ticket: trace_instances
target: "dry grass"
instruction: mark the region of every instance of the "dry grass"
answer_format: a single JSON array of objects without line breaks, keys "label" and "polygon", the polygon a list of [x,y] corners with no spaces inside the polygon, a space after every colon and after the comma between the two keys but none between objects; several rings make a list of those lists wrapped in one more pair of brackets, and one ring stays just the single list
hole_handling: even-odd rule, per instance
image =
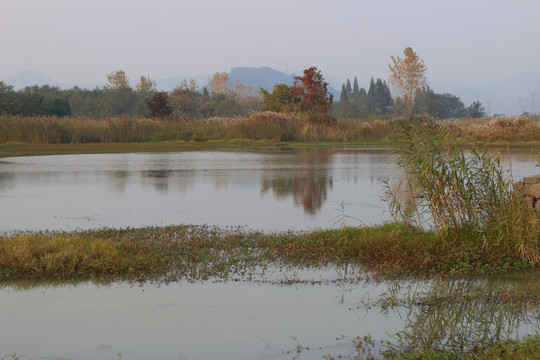
[{"label": "dry grass", "polygon": [[[341,118],[333,120],[327,116],[311,116],[304,114],[286,114],[270,112],[254,113],[247,117],[196,119],[177,119],[168,121],[140,118],[120,117],[98,120],[75,118],[0,116],[0,143],[13,142],[36,144],[123,143],[178,140],[187,141],[227,140],[255,140],[321,142],[385,141],[399,134],[401,124],[406,120],[398,118],[388,120],[378,119],[353,119]],[[540,139],[540,119],[536,117],[509,117],[492,119],[488,118],[476,119],[447,120],[439,122],[446,124],[456,138],[462,142],[526,142]]]},{"label": "dry grass", "polygon": [[179,140],[188,141],[229,140],[237,139],[246,140],[296,141],[333,141],[338,142],[388,139],[397,128],[398,122],[393,120],[387,121],[378,120],[368,121],[349,119],[339,119],[335,121],[326,121],[325,117],[312,117],[302,114],[287,114],[265,112],[253,114],[248,117],[197,119],[180,119],[167,121],[121,117],[97,120],[78,118],[0,116],[0,143],[13,142],[36,144],[121,143]]},{"label": "dry grass", "polygon": [[448,120],[444,122],[458,140],[462,142],[482,142],[486,143],[503,142],[523,142],[538,141],[540,138],[540,117],[502,117],[498,118],[464,119],[454,120]]}]

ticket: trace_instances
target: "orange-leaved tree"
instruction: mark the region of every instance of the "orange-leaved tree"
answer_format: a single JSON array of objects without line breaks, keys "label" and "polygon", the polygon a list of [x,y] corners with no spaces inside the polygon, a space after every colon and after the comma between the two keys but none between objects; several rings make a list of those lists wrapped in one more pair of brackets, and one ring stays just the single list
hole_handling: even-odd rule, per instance
[{"label": "orange-leaved tree", "polygon": [[427,80],[425,73],[427,69],[419,55],[414,52],[411,47],[407,47],[404,51],[404,58],[391,56],[392,63],[388,64],[391,73],[389,81],[399,92],[401,95],[401,100],[405,107],[405,114],[409,117],[412,113],[413,108],[415,101],[416,92],[427,85]]}]

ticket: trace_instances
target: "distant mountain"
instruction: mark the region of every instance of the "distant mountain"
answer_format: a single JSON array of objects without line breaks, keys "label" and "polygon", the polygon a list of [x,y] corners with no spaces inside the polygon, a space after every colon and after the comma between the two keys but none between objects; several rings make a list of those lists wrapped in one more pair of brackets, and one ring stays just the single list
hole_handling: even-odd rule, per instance
[{"label": "distant mountain", "polygon": [[[293,84],[295,75],[293,74],[286,74],[268,67],[262,67],[258,68],[250,67],[234,67],[228,74],[233,82],[237,80],[241,83],[247,86],[251,86],[253,89],[257,90],[261,88],[272,91],[274,85],[282,83],[286,84],[290,86]],[[331,86],[328,86],[328,91],[336,97],[339,98],[339,92]]]},{"label": "distant mountain", "polygon": [[13,86],[15,90],[19,90],[29,86],[39,85],[38,86],[48,85],[54,87],[58,87],[61,89],[68,89],[77,86],[84,88],[92,89],[100,85],[92,83],[82,84],[76,84],[60,82],[54,80],[46,76],[36,72],[32,70],[24,70],[16,74],[3,80],[7,84]]},{"label": "distant mountain", "polygon": [[229,75],[230,79],[234,82],[238,81],[243,84],[251,87],[257,90],[261,88],[266,89],[271,91],[276,84],[283,83],[291,86],[293,83],[295,75],[287,75],[281,72],[268,67],[262,67],[258,68],[250,67],[236,67],[231,69]]},{"label": "distant mountain", "polygon": [[[227,74],[233,85],[237,81],[246,86],[250,86],[255,90],[263,89],[272,90],[274,85],[281,83],[292,85],[294,80],[294,74],[286,74],[268,67],[262,67],[258,68],[252,67],[234,67]],[[156,81],[157,87],[160,91],[170,91],[179,85],[180,85],[183,80],[189,81],[192,77],[197,83],[200,89],[207,85],[212,75],[201,75],[196,77],[186,76],[180,76],[163,79]],[[334,88],[329,85],[329,92],[335,95],[335,97],[339,96],[339,92]]]},{"label": "distant mountain", "polygon": [[526,111],[532,113],[540,113],[540,73],[524,73],[513,78],[482,85],[470,85],[458,83],[444,82],[435,82],[431,84],[431,88],[438,93],[449,93],[460,97],[464,102],[466,106],[470,105],[473,101],[480,101],[485,108],[488,115],[492,113],[511,115],[518,115]]}]

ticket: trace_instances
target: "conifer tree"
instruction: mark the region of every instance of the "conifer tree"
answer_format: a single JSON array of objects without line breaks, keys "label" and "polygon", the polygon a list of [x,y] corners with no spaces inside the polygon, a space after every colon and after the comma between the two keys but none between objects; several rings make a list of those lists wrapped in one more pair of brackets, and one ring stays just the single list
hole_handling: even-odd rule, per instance
[{"label": "conifer tree", "polygon": [[357,78],[355,75],[353,85],[352,96],[354,99],[358,99],[360,96],[359,86],[358,83]]},{"label": "conifer tree", "polygon": [[341,88],[340,98],[339,102],[342,103],[342,104],[347,102],[348,100],[347,92],[345,84],[342,84],[342,90]]},{"label": "conifer tree", "polygon": [[346,94],[348,99],[350,99],[354,96],[352,96],[353,92],[352,94],[351,84],[349,78],[347,78],[347,81],[345,89],[346,89]]},{"label": "conifer tree", "polygon": [[373,77],[371,77],[370,83],[367,94],[371,97],[373,97],[375,94],[375,83]]}]

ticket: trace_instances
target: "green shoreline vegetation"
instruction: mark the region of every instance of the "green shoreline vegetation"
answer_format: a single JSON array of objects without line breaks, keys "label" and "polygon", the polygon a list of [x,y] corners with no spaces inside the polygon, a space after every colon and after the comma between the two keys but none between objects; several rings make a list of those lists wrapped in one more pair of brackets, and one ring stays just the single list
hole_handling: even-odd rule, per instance
[{"label": "green shoreline vegetation", "polygon": [[0,281],[32,280],[131,281],[174,281],[179,280],[198,281],[216,278],[225,280],[237,277],[246,280],[257,268],[278,267],[318,267],[347,265],[355,265],[371,271],[389,276],[422,275],[465,275],[501,273],[532,268],[530,264],[520,257],[518,251],[510,246],[482,246],[476,239],[469,237],[454,241],[442,241],[436,234],[419,230],[404,224],[387,224],[379,226],[312,231],[307,233],[297,232],[266,233],[237,229],[184,225],[135,229],[99,229],[90,231],[25,233],[1,237],[0,248]]}]

